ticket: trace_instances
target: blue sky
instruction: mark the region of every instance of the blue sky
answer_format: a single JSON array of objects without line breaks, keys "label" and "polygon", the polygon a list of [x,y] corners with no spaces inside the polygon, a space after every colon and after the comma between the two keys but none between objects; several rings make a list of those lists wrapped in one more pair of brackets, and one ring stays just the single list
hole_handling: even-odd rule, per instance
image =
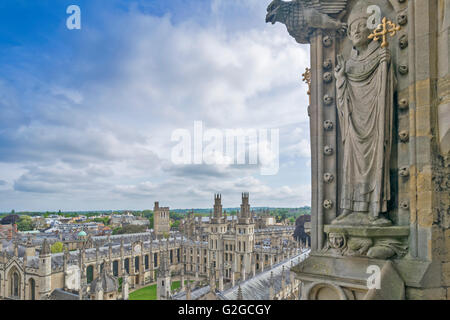
[{"label": "blue sky", "polygon": [[[286,33],[285,26],[264,24],[268,0],[181,0],[159,1],[91,0],[86,1],[40,0],[2,0],[0,8],[0,211],[21,210],[72,210],[139,209],[151,208],[154,201],[173,208],[212,207],[213,193],[222,192],[224,206],[234,207],[239,205],[241,192],[250,192],[252,206],[276,206],[295,207],[310,204],[310,155],[306,87],[301,81],[301,74],[309,63],[308,47],[299,45]],[[221,130],[241,128],[246,129],[280,129],[280,170],[275,176],[262,176],[256,166],[176,165],[171,161],[171,134],[178,129],[193,130],[194,121],[202,121],[205,127]],[[73,3],[81,8],[82,30],[66,29],[66,8]]]}]

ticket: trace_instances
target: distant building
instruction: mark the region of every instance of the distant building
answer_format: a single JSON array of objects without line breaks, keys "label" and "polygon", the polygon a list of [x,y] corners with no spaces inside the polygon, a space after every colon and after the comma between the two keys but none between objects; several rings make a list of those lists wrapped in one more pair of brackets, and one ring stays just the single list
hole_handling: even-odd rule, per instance
[{"label": "distant building", "polygon": [[154,215],[154,231],[157,238],[161,238],[165,235],[169,235],[170,231],[170,211],[169,207],[159,207],[159,202],[155,202],[154,211],[153,209]]}]

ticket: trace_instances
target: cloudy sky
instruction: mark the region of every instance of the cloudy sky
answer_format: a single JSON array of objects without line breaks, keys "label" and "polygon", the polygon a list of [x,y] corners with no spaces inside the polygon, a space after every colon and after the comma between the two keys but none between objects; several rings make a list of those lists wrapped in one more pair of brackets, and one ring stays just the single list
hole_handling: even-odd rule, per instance
[{"label": "cloudy sky", "polygon": [[[265,24],[266,8],[270,0],[70,0],[2,0],[0,4],[0,211],[23,210],[67,210],[140,209],[152,208],[154,200],[172,208],[206,208],[212,206],[214,192],[221,192],[225,207],[239,206],[241,192],[250,192],[251,206],[273,206],[296,207],[310,204],[310,153],[306,87],[301,81],[301,75],[309,63],[308,47],[296,44],[281,24]],[[172,150],[177,143],[170,139],[176,129],[194,130],[194,121],[201,121],[205,129],[216,129],[223,133],[227,129],[279,129],[279,172],[275,175],[263,176],[256,165],[176,165],[171,158]],[[71,3],[81,7],[81,30],[68,30],[66,9]]]}]

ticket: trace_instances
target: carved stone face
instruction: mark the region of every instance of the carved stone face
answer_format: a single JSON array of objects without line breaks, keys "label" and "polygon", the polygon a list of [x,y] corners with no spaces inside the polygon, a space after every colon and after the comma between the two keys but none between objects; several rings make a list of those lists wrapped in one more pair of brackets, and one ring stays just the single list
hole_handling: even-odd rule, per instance
[{"label": "carved stone face", "polygon": [[352,22],[352,23],[349,27],[349,32],[348,30],[349,37],[352,42],[354,47],[357,48],[363,47],[367,45],[369,41],[368,36],[369,38],[370,32],[371,33],[367,26],[367,18],[359,18]]},{"label": "carved stone face", "polygon": [[330,233],[329,236],[329,242],[332,248],[336,249],[340,249],[344,246],[345,242],[345,239],[343,234],[334,233]]}]

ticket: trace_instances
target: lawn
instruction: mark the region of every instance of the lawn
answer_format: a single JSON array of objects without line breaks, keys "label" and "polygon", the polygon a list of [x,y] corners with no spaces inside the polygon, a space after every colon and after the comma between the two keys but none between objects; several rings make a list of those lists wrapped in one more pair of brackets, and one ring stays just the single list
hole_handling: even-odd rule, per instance
[{"label": "lawn", "polygon": [[[133,292],[129,294],[129,300],[157,300],[157,286],[158,285],[155,284],[148,286]],[[181,281],[173,281],[171,285],[171,289],[174,290],[179,288],[180,286]]]}]

